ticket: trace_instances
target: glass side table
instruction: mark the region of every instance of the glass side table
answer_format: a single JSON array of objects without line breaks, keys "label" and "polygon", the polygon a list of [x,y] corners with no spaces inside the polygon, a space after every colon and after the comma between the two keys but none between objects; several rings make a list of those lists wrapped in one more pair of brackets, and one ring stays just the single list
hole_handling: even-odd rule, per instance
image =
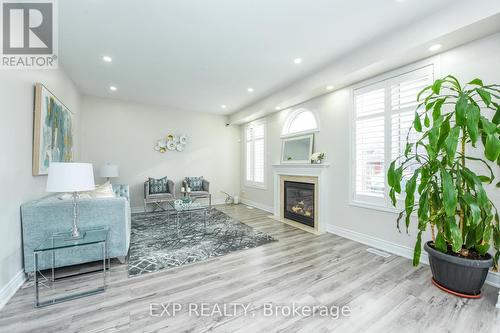
[{"label": "glass side table", "polygon": [[168,202],[171,207],[174,214],[176,227],[177,236],[180,237],[180,220],[181,216],[186,214],[190,214],[194,212],[202,212],[203,214],[204,228],[206,232],[206,225],[208,212],[210,209],[209,205],[197,201],[192,197],[190,202],[184,202],[182,205],[182,200],[178,199],[178,200]]},{"label": "glass side table", "polygon": [[[108,228],[92,229],[82,230],[83,237],[79,239],[71,239],[68,232],[62,233],[56,233],[44,240],[39,246],[34,249],[34,290],[35,294],[34,307],[41,307],[87,296],[99,293],[104,292],[106,287],[106,266],[110,269],[110,259],[108,255],[107,240],[108,232]],[[52,257],[51,277],[50,282],[54,285],[55,281],[61,279],[65,279],[76,276],[83,275],[80,273],[69,275],[59,278],[55,278],[55,265],[56,251],[61,251],[65,249],[84,246],[92,246],[90,245],[100,246],[102,250],[102,270],[95,270],[87,273],[102,272],[103,276],[103,284],[97,288],[81,292],[71,294],[59,297],[52,297],[51,299],[41,302],[39,300],[39,286],[40,282],[38,276],[39,274],[47,280],[49,280],[39,271],[38,264],[38,258],[40,254],[51,251]]]}]

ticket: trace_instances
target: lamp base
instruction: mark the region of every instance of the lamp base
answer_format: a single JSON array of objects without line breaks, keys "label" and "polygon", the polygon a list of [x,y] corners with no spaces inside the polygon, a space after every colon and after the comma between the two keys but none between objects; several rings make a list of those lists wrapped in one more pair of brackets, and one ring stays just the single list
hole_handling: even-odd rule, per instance
[{"label": "lamp base", "polygon": [[84,238],[86,233],[84,232],[80,232],[76,235],[71,231],[66,234],[65,240],[77,240],[82,239]]}]

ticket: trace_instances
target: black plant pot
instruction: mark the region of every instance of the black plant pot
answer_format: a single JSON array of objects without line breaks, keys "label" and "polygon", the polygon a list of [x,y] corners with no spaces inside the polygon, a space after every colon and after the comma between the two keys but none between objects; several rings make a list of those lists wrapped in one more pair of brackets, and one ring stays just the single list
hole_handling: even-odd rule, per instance
[{"label": "black plant pot", "polygon": [[477,260],[467,259],[446,254],[439,251],[430,246],[431,242],[427,242],[423,247],[429,256],[429,261],[433,277],[433,282],[442,289],[451,293],[459,296],[476,298],[480,296],[481,290],[487,276],[489,269],[493,264],[491,256],[487,253],[488,259],[484,260]]}]

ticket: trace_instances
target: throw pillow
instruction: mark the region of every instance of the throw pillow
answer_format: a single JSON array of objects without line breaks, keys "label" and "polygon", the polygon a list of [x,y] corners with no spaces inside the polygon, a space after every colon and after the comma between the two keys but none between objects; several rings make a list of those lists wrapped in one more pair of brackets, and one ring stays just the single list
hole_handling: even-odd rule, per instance
[{"label": "throw pillow", "polygon": [[107,182],[101,185],[97,185],[93,191],[89,191],[85,193],[87,193],[93,198],[109,198],[116,197],[111,184]]},{"label": "throw pillow", "polygon": [[169,193],[168,188],[168,182],[167,177],[160,178],[162,179],[149,178],[149,194],[158,194]]},{"label": "throw pillow", "polygon": [[199,176],[201,177],[186,177],[185,179],[188,185],[189,188],[190,186],[191,191],[202,191],[203,189],[203,176]]}]

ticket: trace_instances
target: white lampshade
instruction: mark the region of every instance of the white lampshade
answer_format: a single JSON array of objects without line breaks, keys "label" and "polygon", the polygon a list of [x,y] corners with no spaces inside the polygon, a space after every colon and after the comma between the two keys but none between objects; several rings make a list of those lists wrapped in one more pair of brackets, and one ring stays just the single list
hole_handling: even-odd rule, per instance
[{"label": "white lampshade", "polygon": [[101,166],[99,173],[100,177],[105,178],[111,178],[118,177],[119,175],[119,169],[117,165],[109,163],[105,164],[106,165]]},{"label": "white lampshade", "polygon": [[95,189],[94,177],[92,164],[88,163],[62,163],[52,162],[49,167],[47,184],[46,189],[47,192],[72,192],[89,191]]}]

